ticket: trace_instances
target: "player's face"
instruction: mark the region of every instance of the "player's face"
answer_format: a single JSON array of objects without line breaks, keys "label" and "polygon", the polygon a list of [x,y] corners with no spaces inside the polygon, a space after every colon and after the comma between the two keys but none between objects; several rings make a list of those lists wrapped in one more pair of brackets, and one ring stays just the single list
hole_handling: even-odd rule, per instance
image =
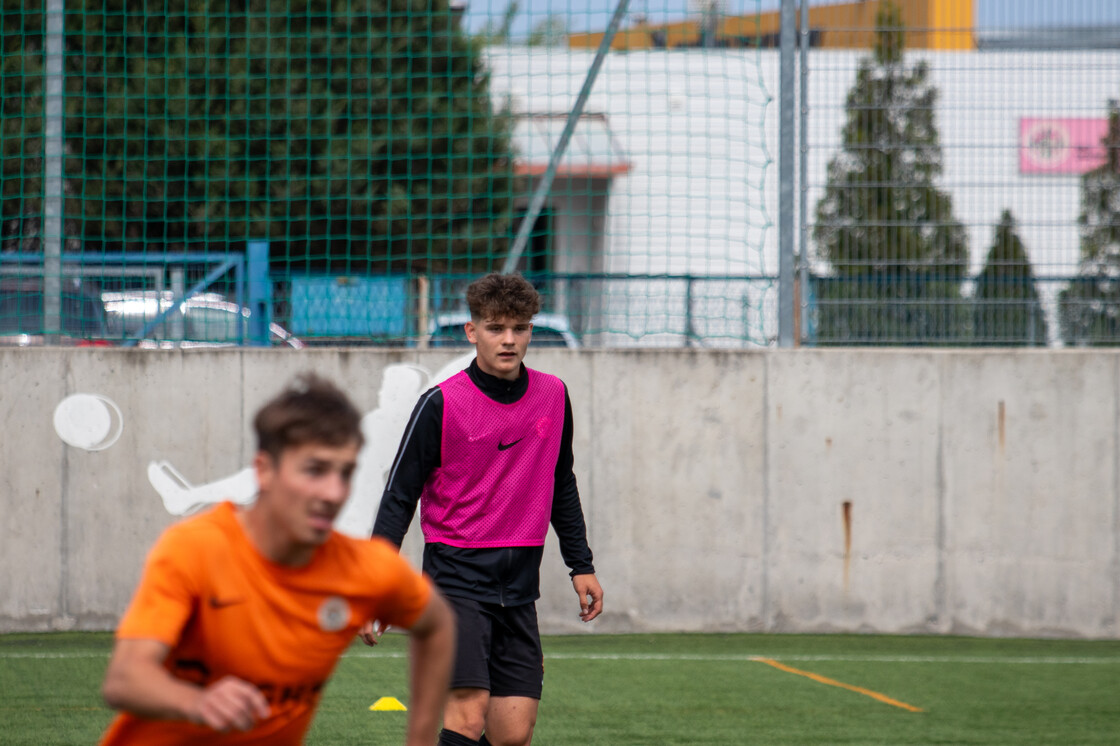
[{"label": "player's face", "polygon": [[476,354],[479,367],[488,374],[508,380],[518,379],[521,364],[531,339],[532,327],[531,321],[506,318],[486,318],[475,324],[473,320],[466,323],[465,330],[469,341],[476,346]]},{"label": "player's face", "polygon": [[319,546],[329,537],[334,522],[350,495],[352,477],[356,467],[359,445],[353,442],[343,447],[312,443],[290,447],[282,451],[278,460],[263,452],[257,456],[257,471],[260,488],[258,507],[266,512],[270,528],[279,543],[295,548]]}]

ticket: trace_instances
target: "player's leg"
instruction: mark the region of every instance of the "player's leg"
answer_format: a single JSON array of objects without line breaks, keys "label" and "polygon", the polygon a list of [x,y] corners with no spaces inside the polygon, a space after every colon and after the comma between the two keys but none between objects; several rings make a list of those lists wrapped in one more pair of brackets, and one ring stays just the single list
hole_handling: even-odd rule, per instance
[{"label": "player's leg", "polygon": [[475,746],[484,730],[490,696],[488,690],[475,688],[454,688],[450,691],[444,714],[443,729],[440,735],[439,746]]},{"label": "player's leg", "polygon": [[475,746],[484,729],[490,695],[489,664],[492,629],[492,619],[482,604],[474,600],[453,596],[446,596],[455,613],[457,624],[456,658],[453,669],[448,700],[444,710],[443,727],[439,742],[440,746]]},{"label": "player's leg", "polygon": [[530,603],[522,606],[507,607],[495,612],[492,630],[490,670],[490,698],[485,727],[485,741],[494,746],[528,746],[531,742],[537,718],[539,701],[543,687],[543,655],[538,628],[535,605]]},{"label": "player's leg", "polygon": [[537,718],[539,699],[511,696],[500,697],[492,696],[490,701],[486,719],[485,734],[481,743],[488,743],[494,746],[528,746],[531,742]]}]

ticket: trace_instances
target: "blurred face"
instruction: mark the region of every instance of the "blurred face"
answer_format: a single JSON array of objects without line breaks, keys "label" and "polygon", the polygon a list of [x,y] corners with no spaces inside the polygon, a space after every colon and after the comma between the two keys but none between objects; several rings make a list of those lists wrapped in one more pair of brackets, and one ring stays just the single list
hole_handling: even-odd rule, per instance
[{"label": "blurred face", "polygon": [[260,489],[259,498],[251,509],[261,521],[265,553],[273,560],[285,564],[301,564],[310,560],[315,548],[325,542],[330,535],[335,520],[348,499],[359,450],[358,442],[342,446],[332,446],[319,443],[310,443],[286,448],[277,459],[265,452],[257,453],[255,463]]},{"label": "blurred face", "polygon": [[520,367],[531,339],[532,325],[529,320],[520,320],[508,318],[488,319],[476,323],[472,320],[464,326],[469,341],[476,346],[476,354],[479,367],[488,374],[508,380],[514,380],[519,377]]}]

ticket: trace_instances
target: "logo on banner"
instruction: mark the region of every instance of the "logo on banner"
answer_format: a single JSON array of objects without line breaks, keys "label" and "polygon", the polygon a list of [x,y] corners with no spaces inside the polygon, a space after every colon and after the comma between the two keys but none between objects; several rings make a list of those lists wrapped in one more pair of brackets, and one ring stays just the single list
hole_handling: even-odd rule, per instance
[{"label": "logo on banner", "polygon": [[1108,123],[1105,118],[1021,118],[1019,122],[1019,173],[1031,174],[1080,175],[1097,168],[1105,162],[1107,155],[1101,140],[1107,135]]}]

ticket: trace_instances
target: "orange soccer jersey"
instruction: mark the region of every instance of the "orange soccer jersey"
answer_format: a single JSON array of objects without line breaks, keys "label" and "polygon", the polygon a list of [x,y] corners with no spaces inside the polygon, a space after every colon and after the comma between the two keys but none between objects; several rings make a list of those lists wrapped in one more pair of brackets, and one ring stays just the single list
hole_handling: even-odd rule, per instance
[{"label": "orange soccer jersey", "polygon": [[154,639],[172,647],[165,664],[175,677],[205,685],[230,674],[256,685],[269,701],[271,715],[250,732],[220,734],[186,722],[149,720],[125,713],[116,717],[101,744],[299,744],[309,726],[322,691],[340,655],[349,646],[361,625],[372,618],[401,627],[411,626],[426,606],[432,591],[428,581],[399,556],[395,545],[380,539],[356,540],[334,532],[306,567],[294,568],[275,564],[258,553],[244,533],[231,503],[225,503],[166,530],[151,551],[138,589],[116,632],[118,639]]}]

